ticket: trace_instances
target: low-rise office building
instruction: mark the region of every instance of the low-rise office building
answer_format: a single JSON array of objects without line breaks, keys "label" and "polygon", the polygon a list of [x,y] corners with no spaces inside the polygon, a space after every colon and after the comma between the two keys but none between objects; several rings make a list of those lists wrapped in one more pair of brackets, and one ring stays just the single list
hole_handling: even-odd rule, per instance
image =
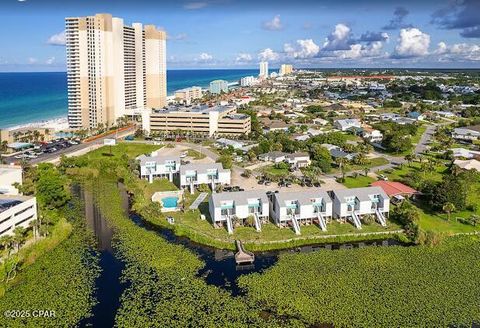
[{"label": "low-rise office building", "polygon": [[202,164],[196,163],[194,164],[181,165],[180,170],[180,186],[183,188],[189,188],[191,193],[194,194],[194,188],[200,185],[204,184],[209,186],[213,191],[217,185],[226,185],[230,184],[231,180],[231,171],[228,169],[224,169],[221,163],[212,163]]},{"label": "low-rise office building", "polygon": [[334,217],[342,221],[351,220],[358,229],[361,229],[362,225],[361,220],[363,215],[375,215],[381,225],[386,226],[386,215],[388,217],[390,201],[389,197],[381,187],[366,187],[362,188],[358,188],[335,190],[332,192],[333,206],[333,213]]},{"label": "low-rise office building", "polygon": [[234,225],[234,221],[243,224],[247,218],[252,217],[256,230],[261,231],[262,223],[268,222],[269,218],[269,201],[265,191],[241,191],[239,192],[233,192],[213,193],[209,200],[209,210],[212,222],[216,227],[226,224],[229,233],[233,233]]},{"label": "low-rise office building", "polygon": [[286,226],[290,224],[294,229],[296,234],[300,234],[300,224],[306,224],[317,223],[323,231],[327,231],[327,224],[330,220],[332,216],[332,201],[329,195],[324,191],[320,189],[312,189],[298,192],[281,192],[270,194],[271,204],[271,215],[275,222],[279,226]]},{"label": "low-rise office building", "polygon": [[13,235],[13,231],[18,227],[28,228],[30,222],[37,219],[37,212],[36,199],[35,197],[4,195],[0,195],[0,237],[6,235]]},{"label": "low-rise office building", "polygon": [[22,185],[22,169],[20,166],[4,165],[0,165],[0,194],[13,195],[18,195],[19,193],[18,189],[13,185],[18,184]]},{"label": "low-rise office building", "polygon": [[175,176],[179,175],[180,169],[181,161],[180,157],[170,156],[163,156],[159,151],[155,151],[148,155],[142,155],[136,158],[140,163],[140,177],[148,180],[151,184],[154,178],[168,178],[172,182]]},{"label": "low-rise office building", "polygon": [[171,107],[164,109],[152,111],[148,118],[148,122],[143,122],[143,129],[150,133],[164,133],[179,132],[197,134],[211,137],[217,135],[229,136],[233,137],[251,133],[251,121],[250,116],[242,114],[236,114],[236,106],[213,106],[215,107],[202,106],[186,107]]}]

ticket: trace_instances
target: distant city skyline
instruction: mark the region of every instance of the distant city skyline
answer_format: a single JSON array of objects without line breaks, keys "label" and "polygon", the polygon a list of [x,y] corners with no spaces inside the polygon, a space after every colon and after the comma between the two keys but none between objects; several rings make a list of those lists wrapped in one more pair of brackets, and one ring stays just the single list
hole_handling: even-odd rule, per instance
[{"label": "distant city skyline", "polygon": [[278,1],[225,0],[161,1],[138,0],[134,2],[121,0],[110,3],[103,1],[86,0],[81,2],[70,0],[59,1],[49,0],[8,0],[0,4],[0,16],[6,29],[0,36],[2,47],[0,54],[0,72],[11,71],[65,71],[65,17],[110,13],[115,16],[124,18],[126,24],[137,22],[152,24],[166,31],[168,40],[167,63],[169,69],[185,69],[258,68],[259,61],[266,60],[271,68],[277,68],[282,64],[292,64],[297,68],[357,68],[480,68],[480,2],[475,0],[451,1],[339,1],[318,1],[300,0],[293,3]]}]

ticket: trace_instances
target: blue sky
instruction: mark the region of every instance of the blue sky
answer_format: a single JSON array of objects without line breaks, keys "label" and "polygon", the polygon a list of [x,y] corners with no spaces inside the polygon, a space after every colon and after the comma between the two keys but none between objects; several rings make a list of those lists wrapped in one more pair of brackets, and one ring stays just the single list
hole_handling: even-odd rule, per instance
[{"label": "blue sky", "polygon": [[283,63],[292,63],[296,67],[429,67],[480,68],[480,0],[434,1],[344,1],[298,0],[294,1],[228,0],[157,1],[141,0],[62,0],[2,0],[0,6],[0,17],[4,26],[0,35],[0,71],[65,71],[65,48],[63,44],[64,17],[91,15],[100,12],[107,12],[124,19],[126,23],[139,22],[156,25],[166,30],[169,37],[167,44],[168,68],[256,68],[260,59],[268,60],[273,68]]}]

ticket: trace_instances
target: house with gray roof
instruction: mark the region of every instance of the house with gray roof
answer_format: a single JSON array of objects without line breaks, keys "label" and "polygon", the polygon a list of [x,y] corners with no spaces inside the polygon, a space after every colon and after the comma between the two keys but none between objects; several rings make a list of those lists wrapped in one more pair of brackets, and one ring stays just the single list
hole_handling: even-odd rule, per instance
[{"label": "house with gray roof", "polygon": [[172,182],[174,177],[178,175],[180,170],[181,161],[180,157],[176,156],[165,156],[161,154],[161,149],[151,153],[150,155],[141,155],[136,158],[140,164],[140,177],[146,179],[152,184],[154,178],[167,178]]},{"label": "house with gray roof", "polygon": [[388,217],[390,201],[389,197],[381,187],[366,187],[362,188],[358,188],[334,190],[332,193],[333,207],[333,216],[342,221],[350,220],[360,230],[362,225],[361,221],[363,216],[368,215],[375,215],[382,226],[386,226],[386,215]]},{"label": "house with gray roof", "polygon": [[248,217],[252,217],[254,221],[257,231],[261,231],[262,224],[268,222],[269,218],[269,200],[264,190],[263,191],[254,190],[252,191],[229,192],[213,193],[209,199],[209,210],[212,222],[216,227],[226,225],[229,233],[233,233],[234,226],[234,222],[239,222],[243,225]]},{"label": "house with gray roof", "polygon": [[291,225],[297,234],[300,234],[300,226],[303,224],[317,223],[323,231],[327,231],[327,222],[329,222],[332,216],[332,201],[329,195],[324,191],[318,188],[313,188],[308,190],[292,192],[280,192],[271,194],[271,215],[275,222],[279,226],[286,226]]},{"label": "house with gray roof", "polygon": [[452,133],[452,137],[456,139],[472,141],[480,139],[480,125],[476,125],[472,126],[455,128]]},{"label": "house with gray roof", "polygon": [[361,124],[360,120],[356,119],[339,119],[341,120],[336,120],[334,123],[334,127],[342,131],[346,131],[353,128],[356,128],[360,129],[361,128]]}]

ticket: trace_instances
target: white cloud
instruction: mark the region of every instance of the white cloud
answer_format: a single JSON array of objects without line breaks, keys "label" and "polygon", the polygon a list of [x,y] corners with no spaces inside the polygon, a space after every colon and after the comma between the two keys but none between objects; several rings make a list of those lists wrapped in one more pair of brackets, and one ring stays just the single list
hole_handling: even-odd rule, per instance
[{"label": "white cloud", "polygon": [[335,30],[326,38],[322,48],[322,50],[328,51],[343,50],[349,50],[351,42],[351,29],[347,25],[340,23],[335,26]]},{"label": "white cloud", "polygon": [[184,5],[183,8],[189,10],[196,10],[204,8],[209,4],[206,2],[202,2],[198,1],[200,2],[189,2]]},{"label": "white cloud", "polygon": [[292,45],[288,43],[284,45],[284,50],[287,55],[291,57],[296,58],[302,59],[315,57],[319,53],[320,47],[311,39],[306,39],[304,40],[296,40],[297,45]]},{"label": "white cloud", "polygon": [[60,46],[64,46],[66,43],[65,31],[63,31],[61,32],[53,35],[47,40],[47,44],[51,45]]},{"label": "white cloud", "polygon": [[416,57],[420,57],[428,55],[429,51],[430,41],[430,35],[423,32],[416,28],[409,28],[405,29],[401,29],[397,44],[395,50],[394,57],[401,58]]},{"label": "white cloud", "polygon": [[213,60],[213,56],[211,54],[205,53],[201,53],[198,58],[198,61],[205,62],[209,62]]},{"label": "white cloud", "polygon": [[238,63],[244,63],[251,62],[252,60],[252,56],[248,53],[239,53],[237,56],[235,61]]},{"label": "white cloud", "polygon": [[56,59],[55,57],[51,57],[47,59],[45,63],[48,65],[51,65],[55,63],[55,59]]},{"label": "white cloud", "polygon": [[283,29],[283,25],[280,18],[280,15],[275,15],[272,20],[264,22],[263,24],[263,28],[267,30],[274,31],[282,30]]},{"label": "white cloud", "polygon": [[382,53],[383,47],[383,43],[380,41],[375,41],[368,45],[356,44],[351,45],[349,50],[339,51],[335,51],[334,54],[338,57],[342,59],[358,59],[376,57],[381,57],[385,55]]},{"label": "white cloud", "polygon": [[265,49],[259,53],[258,58],[263,61],[275,61],[279,59],[280,57],[280,55],[272,50],[271,48],[267,48]]},{"label": "white cloud", "polygon": [[34,64],[38,62],[37,58],[31,57],[29,58],[28,59],[28,63],[30,64]]},{"label": "white cloud", "polygon": [[444,42],[439,42],[437,48],[432,54],[438,55],[438,61],[464,61],[466,60],[471,61],[480,61],[480,46],[475,44],[460,43],[449,46]]},{"label": "white cloud", "polygon": [[182,41],[187,39],[188,35],[185,33],[180,33],[176,35],[170,35],[168,32],[167,35],[167,39],[173,41]]}]

